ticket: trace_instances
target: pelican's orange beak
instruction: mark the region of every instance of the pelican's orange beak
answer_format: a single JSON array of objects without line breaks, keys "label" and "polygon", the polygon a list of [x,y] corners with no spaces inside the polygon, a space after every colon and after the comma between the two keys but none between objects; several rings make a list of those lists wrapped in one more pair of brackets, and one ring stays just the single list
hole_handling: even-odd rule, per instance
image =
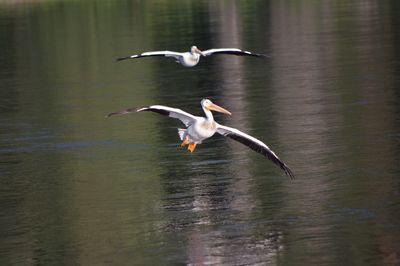
[{"label": "pelican's orange beak", "polygon": [[213,103],[210,104],[206,107],[211,110],[223,113],[230,115],[232,115],[230,114],[232,113],[227,110]]}]

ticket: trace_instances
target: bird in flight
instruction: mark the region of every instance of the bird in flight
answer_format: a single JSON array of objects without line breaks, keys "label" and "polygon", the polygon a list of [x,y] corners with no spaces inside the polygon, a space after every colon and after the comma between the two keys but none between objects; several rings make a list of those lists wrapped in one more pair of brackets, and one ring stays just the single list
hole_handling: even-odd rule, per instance
[{"label": "bird in flight", "polygon": [[214,119],[211,111],[215,111],[231,115],[229,111],[215,104],[208,99],[204,99],[200,102],[206,117],[195,116],[180,109],[170,107],[161,105],[154,105],[138,108],[131,108],[108,114],[107,117],[128,114],[134,112],[139,112],[150,111],[178,119],[187,127],[185,128],[178,128],[178,133],[182,142],[181,147],[188,146],[188,151],[193,152],[198,144],[202,143],[202,141],[213,136],[216,133],[228,137],[245,145],[266,157],[284,171],[286,175],[293,179],[294,175],[288,166],[263,142],[237,129],[219,124]]},{"label": "bird in flight", "polygon": [[181,64],[186,67],[193,67],[197,65],[200,60],[200,55],[205,57],[216,54],[224,54],[240,56],[264,57],[268,57],[267,55],[254,53],[236,48],[219,48],[206,50],[202,51],[195,46],[192,46],[188,52],[161,51],[151,51],[133,55],[117,58],[117,61],[120,61],[130,59],[140,58],[144,57],[159,56],[172,57],[176,59],[176,62]]}]

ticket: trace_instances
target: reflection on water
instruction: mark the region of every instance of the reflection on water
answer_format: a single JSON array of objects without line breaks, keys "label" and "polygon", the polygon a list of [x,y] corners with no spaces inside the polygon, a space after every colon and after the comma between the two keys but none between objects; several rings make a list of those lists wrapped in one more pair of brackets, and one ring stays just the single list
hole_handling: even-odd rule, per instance
[{"label": "reflection on water", "polygon": [[[42,1],[0,2],[0,148],[0,228],[0,263],[6,265],[58,264],[107,265],[209,264],[292,265],[384,264],[395,265],[400,262],[399,207],[399,94],[396,89],[399,85],[398,42],[397,34],[399,11],[395,1],[354,1],[350,3],[287,1],[174,1],[121,1]],[[297,179],[291,182],[276,166],[240,144],[217,136],[201,144],[193,155],[178,147],[177,122],[149,113],[104,119],[105,114],[125,107],[158,104],[170,105],[201,115],[200,100],[206,97],[234,112],[232,117],[217,115],[216,119],[223,124],[241,129],[265,141],[295,172]],[[115,64],[115,58],[130,53],[151,50],[187,50],[192,44],[204,49],[215,47],[236,47],[272,55],[266,60],[228,56],[205,57],[195,68],[184,68],[167,58],[150,58]]]}]

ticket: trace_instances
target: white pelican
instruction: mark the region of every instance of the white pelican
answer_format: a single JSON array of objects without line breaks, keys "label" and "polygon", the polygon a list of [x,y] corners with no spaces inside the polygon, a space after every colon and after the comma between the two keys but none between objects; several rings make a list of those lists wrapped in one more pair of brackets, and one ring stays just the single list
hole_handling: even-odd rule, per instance
[{"label": "white pelican", "polygon": [[201,56],[209,56],[215,54],[228,54],[240,56],[268,57],[266,55],[253,53],[235,48],[225,48],[211,49],[202,51],[195,46],[192,46],[189,52],[160,51],[153,51],[141,53],[119,58],[117,58],[117,61],[145,57],[153,56],[157,56],[174,57],[177,63],[179,63],[186,67],[192,67],[196,66],[199,62]]},{"label": "white pelican", "polygon": [[126,114],[134,112],[150,111],[181,120],[185,125],[187,129],[178,128],[178,132],[179,136],[182,141],[181,147],[188,145],[188,150],[192,153],[195,149],[197,144],[200,144],[204,140],[213,136],[216,132],[222,135],[235,140],[245,145],[266,157],[281,168],[289,177],[293,179],[294,175],[288,166],[263,142],[247,134],[242,132],[237,129],[221,125],[219,123],[215,122],[211,110],[231,115],[229,111],[213,103],[207,99],[202,99],[201,104],[206,117],[195,116],[182,110],[160,105],[154,105],[146,107],[136,108],[131,108],[108,114],[107,117]]}]

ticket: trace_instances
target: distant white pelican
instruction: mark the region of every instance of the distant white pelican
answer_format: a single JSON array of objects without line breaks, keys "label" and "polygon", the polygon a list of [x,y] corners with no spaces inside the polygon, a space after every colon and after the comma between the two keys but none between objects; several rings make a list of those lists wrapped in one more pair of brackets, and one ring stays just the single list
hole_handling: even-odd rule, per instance
[{"label": "distant white pelican", "polygon": [[211,110],[231,115],[229,111],[213,103],[207,99],[202,99],[201,104],[206,117],[195,116],[182,110],[160,105],[155,105],[139,108],[131,108],[108,114],[107,117],[126,114],[134,112],[150,111],[181,120],[185,125],[187,129],[178,128],[178,133],[182,142],[181,147],[188,145],[189,152],[193,152],[198,144],[202,143],[202,141],[213,136],[216,132],[222,135],[235,140],[245,145],[266,157],[281,168],[289,177],[294,178],[294,175],[287,165],[263,142],[247,134],[242,132],[237,129],[221,125],[215,122]]},{"label": "distant white pelican", "polygon": [[196,66],[199,62],[201,56],[209,56],[215,54],[227,54],[241,56],[266,57],[266,55],[253,53],[235,48],[225,48],[211,49],[202,51],[195,46],[192,46],[189,52],[160,51],[153,51],[141,53],[119,58],[117,58],[117,62],[122,60],[139,58],[144,57],[157,56],[174,57],[177,63],[179,63],[186,67],[192,67]]}]

